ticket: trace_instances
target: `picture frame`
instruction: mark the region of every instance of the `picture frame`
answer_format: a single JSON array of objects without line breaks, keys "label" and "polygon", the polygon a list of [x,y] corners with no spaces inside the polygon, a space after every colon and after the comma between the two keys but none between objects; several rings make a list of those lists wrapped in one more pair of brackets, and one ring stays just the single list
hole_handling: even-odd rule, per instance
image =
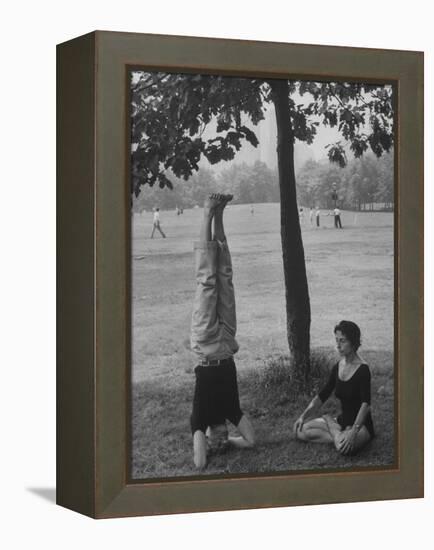
[{"label": "picture frame", "polygon": [[[423,497],[423,53],[417,52],[262,42],[97,31],[57,46],[57,134],[58,150],[57,173],[58,294],[57,385],[57,504],[95,518],[146,515]],[[131,67],[145,67],[155,70],[201,72],[234,75],[393,82],[396,90],[395,167],[395,361],[397,404],[397,468],[379,470],[291,473],[287,474],[134,482],[128,477],[129,445],[129,398],[130,331],[127,306],[131,291],[128,275],[129,199],[128,101],[127,74]]]}]

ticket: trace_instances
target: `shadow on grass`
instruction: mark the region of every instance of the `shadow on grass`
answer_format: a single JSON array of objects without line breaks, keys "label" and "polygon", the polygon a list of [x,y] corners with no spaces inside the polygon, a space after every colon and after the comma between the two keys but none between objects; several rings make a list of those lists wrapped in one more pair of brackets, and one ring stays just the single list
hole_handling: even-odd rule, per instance
[{"label": "shadow on grass", "polygon": [[[209,457],[207,468],[200,474],[195,470],[192,460],[192,440],[189,423],[194,387],[194,375],[177,377],[173,375],[161,380],[136,383],[132,389],[132,479],[160,478],[224,474],[288,472],[304,470],[339,469],[358,469],[368,467],[391,467],[394,463],[394,386],[393,353],[385,351],[365,351],[362,356],[370,365],[372,376],[372,413],[377,437],[356,456],[351,457],[339,455],[332,445],[313,444],[300,442],[294,439],[292,429],[295,420],[313,396],[294,394],[287,376],[287,369],[284,357],[268,357],[268,365],[261,370],[246,370],[238,374],[242,410],[249,415],[255,428],[257,443],[254,449],[241,450],[230,447],[221,453]],[[327,350],[315,350],[312,373],[313,379],[313,394],[322,386],[334,361],[334,354]],[[323,412],[335,413],[339,408],[338,401],[331,397],[323,408]]]}]

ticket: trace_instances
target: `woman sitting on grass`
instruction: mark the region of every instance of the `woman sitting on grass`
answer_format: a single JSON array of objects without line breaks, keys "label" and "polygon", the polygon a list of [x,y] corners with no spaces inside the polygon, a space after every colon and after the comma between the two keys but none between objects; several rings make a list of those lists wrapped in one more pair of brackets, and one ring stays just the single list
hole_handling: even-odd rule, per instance
[{"label": "woman sitting on grass", "polygon": [[[239,447],[251,447],[254,443],[254,434],[252,426],[240,407],[238,391],[236,369],[233,356],[239,349],[235,338],[236,328],[236,317],[231,258],[223,226],[223,212],[227,203],[232,199],[232,195],[213,194],[205,201],[204,212],[199,241],[195,243],[196,280],[197,284],[191,326],[191,348],[198,358],[198,364],[195,369],[196,382],[191,419],[191,429],[193,437],[194,461],[197,468],[204,468],[206,464],[208,442],[208,450],[217,450],[229,443]],[[228,438],[226,420],[230,421],[237,429],[241,436]],[[214,225],[214,234],[212,235],[212,221]]]},{"label": "woman sitting on grass", "polygon": [[[323,443],[333,443],[338,451],[345,455],[354,454],[367,444],[375,435],[370,409],[371,378],[370,369],[357,353],[360,343],[361,332],[358,326],[350,321],[341,321],[334,329],[337,349],[341,357],[340,361],[332,368],[328,381],[322,390],[314,398],[294,424],[294,431],[296,438],[305,441]],[[334,391],[337,398],[341,401],[342,412],[336,419],[327,414],[319,417],[314,417],[318,410]],[[307,416],[314,419],[306,421]]]}]

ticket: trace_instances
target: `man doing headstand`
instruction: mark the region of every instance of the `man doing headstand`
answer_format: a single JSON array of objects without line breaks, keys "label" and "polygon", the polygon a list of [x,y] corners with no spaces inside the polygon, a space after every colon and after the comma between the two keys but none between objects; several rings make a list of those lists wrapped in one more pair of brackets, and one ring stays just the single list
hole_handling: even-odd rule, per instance
[{"label": "man doing headstand", "polygon": [[[227,203],[232,199],[232,195],[212,194],[205,201],[199,242],[195,243],[195,261],[197,285],[193,310],[190,341],[192,350],[198,358],[198,364],[195,369],[196,382],[191,419],[195,465],[199,468],[205,468],[207,455],[207,435],[211,442],[222,435],[226,441],[238,447],[251,447],[254,443],[254,432],[249,420],[241,411],[238,391],[236,369],[233,356],[239,349],[235,338],[236,328],[236,316],[231,257],[225,235],[223,223],[223,212]],[[240,433],[239,437],[228,437],[226,420],[230,421]],[[214,233],[212,237],[212,222],[214,222]]]}]

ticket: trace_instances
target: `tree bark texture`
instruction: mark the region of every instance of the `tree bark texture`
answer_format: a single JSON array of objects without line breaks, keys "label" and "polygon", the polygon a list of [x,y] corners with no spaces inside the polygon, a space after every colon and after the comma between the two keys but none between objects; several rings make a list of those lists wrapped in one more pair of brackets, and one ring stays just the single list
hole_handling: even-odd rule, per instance
[{"label": "tree bark texture", "polygon": [[310,334],[311,314],[303,244],[302,239],[296,193],[296,184],[294,164],[294,139],[290,114],[289,99],[289,88],[287,80],[276,80],[269,81],[275,107],[277,126],[277,152],[281,211],[281,235],[286,301],[287,327],[287,336],[291,359],[292,374],[295,380],[304,385],[308,382],[310,366]]}]

